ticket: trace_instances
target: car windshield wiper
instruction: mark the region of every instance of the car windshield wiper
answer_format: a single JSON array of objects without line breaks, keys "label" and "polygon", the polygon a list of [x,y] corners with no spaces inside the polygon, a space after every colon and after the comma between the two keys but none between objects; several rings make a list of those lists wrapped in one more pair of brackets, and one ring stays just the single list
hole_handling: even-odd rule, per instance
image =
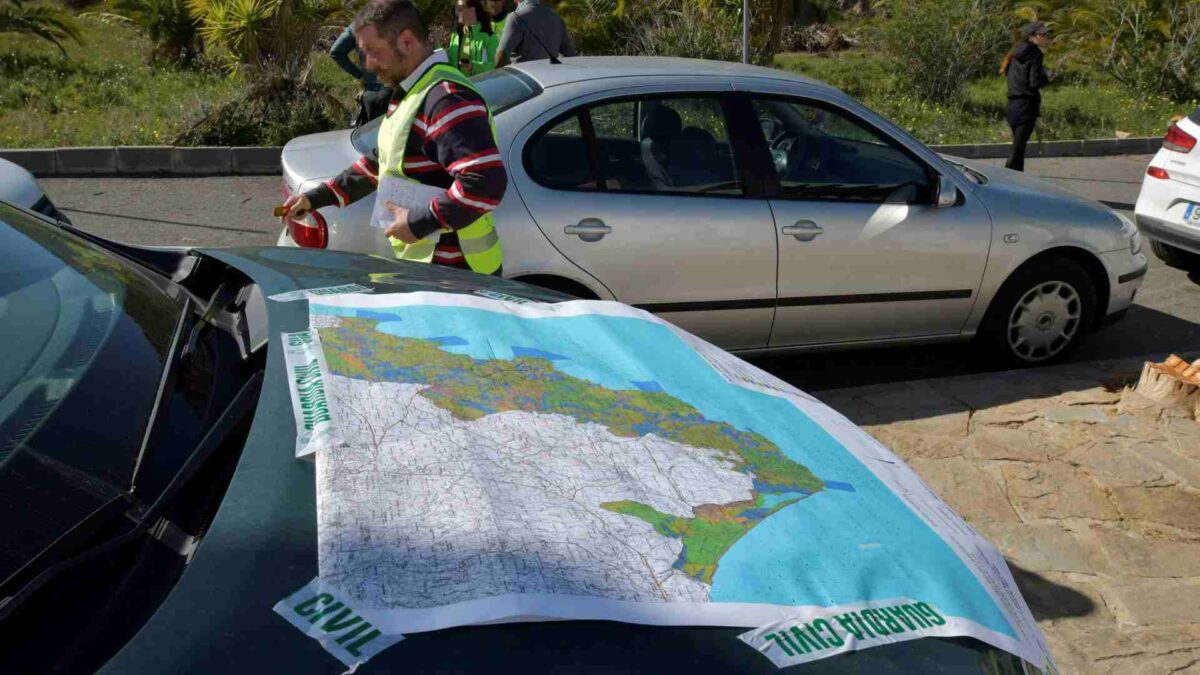
[{"label": "car windshield wiper", "polygon": [[[242,423],[256,408],[264,376],[260,370],[252,375],[222,412],[162,493],[149,508],[144,508],[131,493],[120,494],[101,507],[51,546],[17,573],[0,583],[0,626],[17,612],[20,606],[59,574],[100,557],[148,534],[162,521],[164,512],[215,451],[221,448]],[[103,526],[123,519],[133,523],[132,529],[98,542],[91,541]]]},{"label": "car windshield wiper", "polygon": [[32,570],[43,569],[77,552],[80,547],[86,545],[100,529],[126,515],[136,504],[133,485],[146,450],[154,435],[157,420],[161,417],[164,399],[173,387],[180,346],[195,321],[195,314],[190,296],[185,296],[185,301],[175,326],[161,375],[159,384],[135,462],[128,489],[110,498],[101,506],[57,539],[14,573],[0,583],[0,604],[6,600],[4,590],[19,583],[22,578],[28,577]]},{"label": "car windshield wiper", "polygon": [[181,360],[183,348],[186,344],[184,336],[190,336],[198,324],[193,302],[190,295],[185,297],[185,301],[170,342],[159,384],[130,478],[128,491],[134,492],[139,471],[147,450],[157,437],[159,429],[159,420],[166,417],[164,413],[165,400],[174,387],[178,364]]}]

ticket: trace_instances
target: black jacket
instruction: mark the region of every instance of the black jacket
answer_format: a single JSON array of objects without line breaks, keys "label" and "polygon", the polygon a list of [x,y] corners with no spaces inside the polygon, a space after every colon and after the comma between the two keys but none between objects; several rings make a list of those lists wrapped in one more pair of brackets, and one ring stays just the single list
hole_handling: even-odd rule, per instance
[{"label": "black jacket", "polygon": [[1048,84],[1049,78],[1044,65],[1043,52],[1034,44],[1026,42],[1017,47],[1007,72],[1007,87],[1008,103],[1006,109],[1007,122],[1011,125],[1034,121],[1040,114],[1041,89]]}]

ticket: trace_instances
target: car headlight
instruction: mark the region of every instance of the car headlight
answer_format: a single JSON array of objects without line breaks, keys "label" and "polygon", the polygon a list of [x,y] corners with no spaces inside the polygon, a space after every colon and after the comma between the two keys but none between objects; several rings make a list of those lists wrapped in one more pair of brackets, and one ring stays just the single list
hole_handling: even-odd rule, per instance
[{"label": "car headlight", "polygon": [[1127,239],[1131,255],[1136,255],[1142,251],[1142,243],[1139,230],[1131,219],[1121,213],[1115,211],[1111,211],[1121,224],[1123,234]]},{"label": "car headlight", "polygon": [[1129,239],[1130,255],[1136,255],[1140,253],[1142,249],[1142,242],[1140,232],[1136,231],[1133,234]]}]

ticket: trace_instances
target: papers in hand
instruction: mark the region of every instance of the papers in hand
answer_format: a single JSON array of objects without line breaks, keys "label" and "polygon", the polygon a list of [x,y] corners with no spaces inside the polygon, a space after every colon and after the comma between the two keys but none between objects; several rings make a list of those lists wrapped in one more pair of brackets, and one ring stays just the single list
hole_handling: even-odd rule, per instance
[{"label": "papers in hand", "polygon": [[444,193],[444,189],[427,186],[405,178],[385,174],[380,176],[380,180],[376,193],[376,200],[370,223],[374,227],[385,231],[394,221],[396,217],[386,205],[389,201],[405,209],[414,210],[427,206],[432,200]]}]

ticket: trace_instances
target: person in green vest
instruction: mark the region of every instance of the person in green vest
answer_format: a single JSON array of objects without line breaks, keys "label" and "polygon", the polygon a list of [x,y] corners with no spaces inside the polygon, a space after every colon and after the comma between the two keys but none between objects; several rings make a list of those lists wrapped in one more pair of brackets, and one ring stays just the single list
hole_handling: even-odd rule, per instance
[{"label": "person in green vest", "polygon": [[486,72],[495,68],[495,59],[498,36],[495,32],[490,14],[484,9],[483,0],[455,0],[456,25],[446,50],[451,64],[457,65],[464,74],[470,76]]},{"label": "person in green vest", "polygon": [[378,133],[378,147],[331,180],[285,200],[285,219],[302,219],[310,210],[333,206],[343,207],[378,191],[386,209],[377,204],[372,221],[389,240],[398,259],[445,265],[484,274],[502,275],[503,252],[492,214],[506,192],[507,175],[496,143],[494,121],[485,101],[469,79],[450,64],[445,51],[432,49],[427,28],[410,0],[370,0],[352,24],[367,67],[394,91]]}]

